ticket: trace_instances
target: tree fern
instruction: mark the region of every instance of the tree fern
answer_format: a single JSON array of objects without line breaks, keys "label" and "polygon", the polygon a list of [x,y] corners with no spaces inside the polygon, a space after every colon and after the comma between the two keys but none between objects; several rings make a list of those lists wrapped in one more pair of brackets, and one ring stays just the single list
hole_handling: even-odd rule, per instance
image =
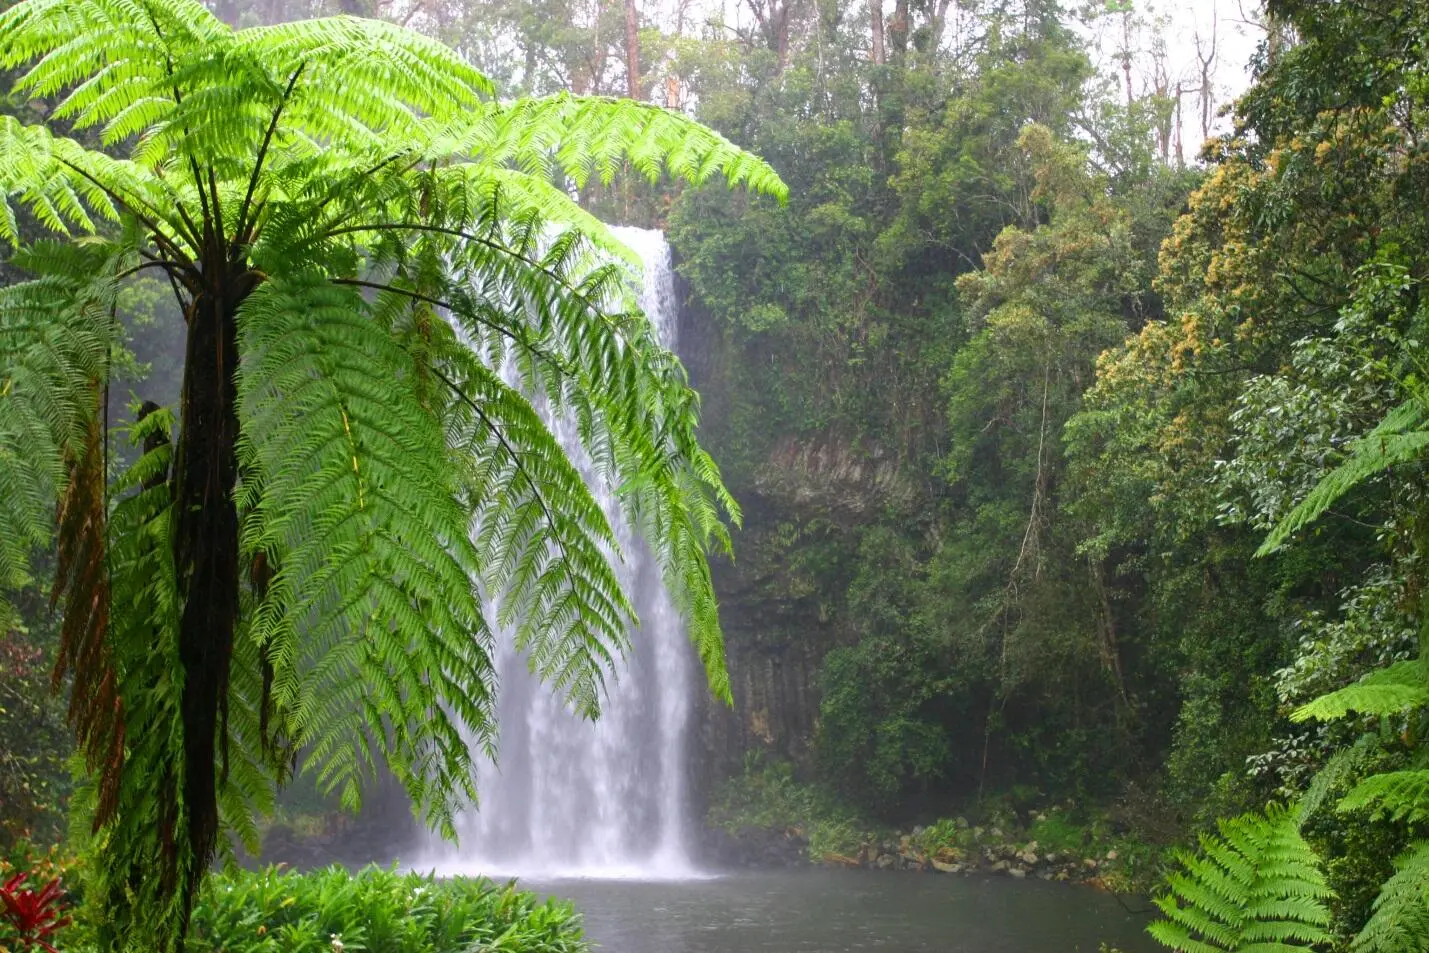
[{"label": "tree fern", "polygon": [[[92,151],[47,129],[0,117],[0,236],[17,242],[14,202],[72,241],[22,252],[37,280],[0,293],[0,338],[14,357],[0,372],[0,589],[26,582],[29,550],[45,540],[60,502],[65,599],[105,611],[75,611],[65,663],[75,671],[74,722],[90,756],[110,937],[162,948],[183,935],[191,895],[227,829],[243,837],[297,750],[321,784],[355,804],[362,779],[381,762],[393,768],[431,824],[448,830],[455,805],[473,794],[466,735],[492,740],[491,631],[512,622],[534,667],[581,710],[594,716],[635,614],[615,575],[619,538],[532,402],[572,420],[584,452],[657,557],[717,696],[730,697],[707,552],[727,545],[739,512],[695,436],[698,403],[677,360],[660,345],[629,291],[634,256],[554,183],[608,179],[622,169],[785,194],[771,168],[679,114],[627,101],[566,96],[497,104],[486,79],[440,43],[391,25],[346,16],[233,32],[195,0],[25,0],[0,13],[0,66],[19,71],[16,92],[50,99],[56,116],[98,132],[116,155]],[[188,354],[177,420],[151,412],[139,430],[147,452],[118,485],[106,487],[95,457],[99,390],[106,379],[115,289],[149,270],[168,279],[186,323]]]},{"label": "tree fern", "polygon": [[1429,770],[1402,770],[1372,775],[1359,783],[1340,801],[1339,810],[1344,811],[1367,809],[1380,816],[1417,822],[1429,819]]},{"label": "tree fern", "polygon": [[1419,842],[1395,861],[1396,872],[1383,886],[1374,904],[1374,912],[1351,945],[1352,953],[1417,953],[1429,946],[1429,843]]},{"label": "tree fern", "polygon": [[1319,720],[1336,720],[1353,711],[1368,715],[1382,716],[1398,714],[1408,709],[1429,704],[1429,680],[1426,680],[1423,664],[1418,659],[1401,661],[1368,673],[1353,685],[1318,697],[1295,710],[1291,717],[1296,721]]},{"label": "tree fern", "polygon": [[1257,551],[1261,556],[1280,547],[1289,537],[1317,519],[1349,491],[1367,479],[1391,467],[1407,463],[1419,458],[1429,447],[1429,430],[1424,429],[1425,413],[1423,404],[1416,394],[1393,410],[1369,433],[1351,445],[1348,458],[1321,480],[1301,502],[1274,527]]},{"label": "tree fern", "polygon": [[1165,917],[1147,928],[1155,939],[1179,953],[1290,953],[1308,950],[1327,940],[1330,915],[1324,901],[1331,894],[1313,851],[1300,835],[1296,813],[1280,805],[1271,805],[1264,814],[1250,814],[1220,823],[1220,837],[1202,836],[1199,855],[1181,854],[1178,858],[1181,870],[1167,877],[1168,892],[1154,901]]}]

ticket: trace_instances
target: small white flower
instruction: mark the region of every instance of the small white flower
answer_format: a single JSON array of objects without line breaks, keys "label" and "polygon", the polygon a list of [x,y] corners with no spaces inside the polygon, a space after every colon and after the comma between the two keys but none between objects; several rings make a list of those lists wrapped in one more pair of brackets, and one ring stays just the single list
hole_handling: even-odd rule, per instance
[{"label": "small white flower", "polygon": [[343,953],[344,945],[339,934],[330,934],[332,953]]}]

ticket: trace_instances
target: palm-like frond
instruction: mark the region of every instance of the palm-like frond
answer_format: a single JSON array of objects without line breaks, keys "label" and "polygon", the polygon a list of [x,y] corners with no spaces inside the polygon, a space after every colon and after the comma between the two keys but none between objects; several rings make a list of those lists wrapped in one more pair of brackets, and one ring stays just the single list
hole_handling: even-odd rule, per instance
[{"label": "palm-like frond", "polygon": [[1323,721],[1341,719],[1352,711],[1367,715],[1382,716],[1392,715],[1429,704],[1429,680],[1425,676],[1423,663],[1417,659],[1398,662],[1369,673],[1353,685],[1321,696],[1296,709],[1291,716],[1294,721],[1318,720]]},{"label": "palm-like frond", "polygon": [[1340,802],[1339,811],[1370,809],[1378,816],[1417,822],[1429,819],[1429,770],[1403,770],[1375,774],[1361,781]]},{"label": "palm-like frond", "polygon": [[454,796],[470,795],[470,761],[460,727],[491,731],[489,640],[473,580],[480,566],[467,534],[469,516],[455,499],[441,424],[416,401],[411,362],[383,328],[368,319],[366,304],[356,290],[332,286],[319,275],[298,275],[266,282],[249,299],[240,315],[244,355],[239,387],[245,430],[242,459],[250,476],[239,501],[246,512],[245,547],[277,568],[256,611],[251,635],[274,667],[273,700],[285,713],[296,745],[305,748],[321,783],[355,804],[360,776],[373,768],[374,747],[442,821]]},{"label": "palm-like frond", "polygon": [[[54,532],[55,503],[58,498],[62,537],[56,574],[56,594],[68,592],[56,677],[74,672],[69,718],[86,742],[84,749],[91,768],[116,764],[123,756],[123,730],[112,656],[106,641],[109,607],[105,551],[106,498],[100,396],[116,334],[112,313],[119,261],[105,242],[79,247],[45,242],[16,257],[39,278],[0,290],[0,352],[7,356],[0,368],[0,594],[28,583],[30,551],[49,542]],[[0,595],[0,626],[13,625],[11,607]],[[101,811],[113,806],[113,784],[100,791]]]},{"label": "palm-like frond", "polygon": [[1374,912],[1351,945],[1352,953],[1417,953],[1429,947],[1429,843],[1419,842],[1395,861],[1396,872],[1382,887],[1374,905]]},{"label": "palm-like frond", "polygon": [[1147,930],[1161,943],[1181,953],[1292,953],[1309,950],[1328,939],[1329,912],[1324,902],[1331,894],[1313,851],[1301,836],[1295,813],[1280,805],[1271,805],[1264,814],[1250,814],[1220,823],[1221,837],[1202,836],[1200,855],[1180,854],[1181,870],[1167,877],[1168,892],[1154,901],[1166,918],[1152,923]]},{"label": "palm-like frond", "polygon": [[1276,525],[1259,548],[1257,555],[1264,555],[1278,548],[1291,536],[1320,517],[1325,511],[1354,487],[1384,470],[1416,460],[1429,448],[1429,431],[1423,428],[1426,417],[1422,402],[1416,397],[1412,397],[1388,414],[1380,424],[1350,447],[1348,458],[1322,479],[1300,503]]}]

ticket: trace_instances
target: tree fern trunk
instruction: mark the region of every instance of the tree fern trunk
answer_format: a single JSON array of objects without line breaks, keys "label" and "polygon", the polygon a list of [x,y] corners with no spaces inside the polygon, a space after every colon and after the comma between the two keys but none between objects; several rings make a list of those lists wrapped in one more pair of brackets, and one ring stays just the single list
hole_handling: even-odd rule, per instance
[{"label": "tree fern trunk", "polygon": [[217,787],[220,736],[225,728],[230,659],[239,609],[239,525],[233,493],[237,474],[236,447],[238,432],[236,401],[237,340],[235,315],[240,295],[221,287],[208,291],[191,304],[182,392],[181,418],[173,482],[175,509],[172,545],[182,601],[178,649],[185,676],[182,695],[183,747],[182,802],[188,858],[176,858],[175,873],[185,877],[183,915],[186,922],[197,882],[213,857],[218,829]]}]

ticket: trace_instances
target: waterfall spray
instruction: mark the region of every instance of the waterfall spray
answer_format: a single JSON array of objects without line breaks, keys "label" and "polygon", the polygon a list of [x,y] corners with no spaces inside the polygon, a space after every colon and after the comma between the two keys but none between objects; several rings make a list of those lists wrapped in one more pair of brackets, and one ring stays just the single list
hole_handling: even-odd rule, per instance
[{"label": "waterfall spray", "polygon": [[[530,674],[508,631],[502,634],[496,657],[498,674],[499,765],[482,759],[478,772],[480,808],[468,810],[458,821],[459,846],[429,842],[419,866],[452,873],[671,878],[695,874],[687,843],[686,753],[693,693],[698,690],[693,655],[680,618],[662,582],[658,565],[643,543],[629,531],[613,493],[592,478],[587,466],[582,469],[616,530],[626,560],[619,573],[641,619],[624,666],[609,678],[602,717],[594,723],[576,717],[550,689]],[[675,349],[677,312],[669,247],[659,231],[618,227],[614,232],[641,257],[645,270],[640,302],[663,345]],[[547,422],[575,461],[585,461],[572,425],[558,418]]]}]

